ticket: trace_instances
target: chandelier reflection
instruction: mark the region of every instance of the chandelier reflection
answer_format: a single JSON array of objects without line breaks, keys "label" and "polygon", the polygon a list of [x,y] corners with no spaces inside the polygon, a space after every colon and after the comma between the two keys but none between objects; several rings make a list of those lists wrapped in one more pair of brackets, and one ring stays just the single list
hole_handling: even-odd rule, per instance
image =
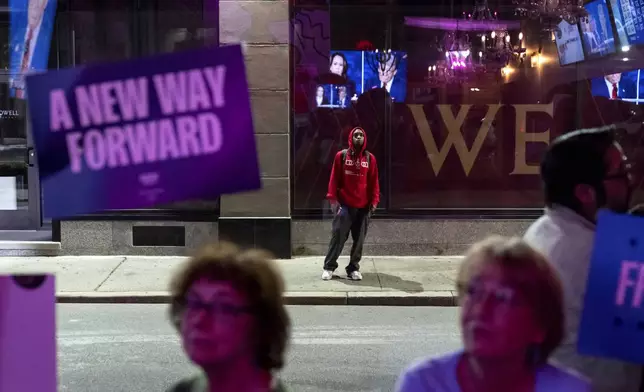
[{"label": "chandelier reflection", "polygon": [[391,71],[397,69],[401,59],[390,49],[386,50],[382,50],[376,49],[375,51],[366,54],[365,59],[367,63],[373,72],[377,74],[383,74]]},{"label": "chandelier reflection", "polygon": [[473,48],[468,34],[462,32],[455,31],[445,33],[441,42],[437,43],[438,52],[443,54],[444,58],[440,58],[434,65],[430,65],[428,69],[428,78],[430,84],[438,84],[461,83],[473,78],[477,72],[482,71],[476,69],[476,65],[472,60],[472,52]]},{"label": "chandelier reflection", "polygon": [[510,65],[520,67],[525,56],[525,49],[523,46],[523,33],[519,32],[513,39],[505,24],[499,22],[496,11],[492,12],[489,7],[487,0],[476,0],[473,12],[466,17],[468,21],[481,23],[482,22],[490,28],[486,31],[481,32],[476,36],[481,42],[477,60],[479,65],[484,66],[492,71],[496,71]]},{"label": "chandelier reflection", "polygon": [[583,6],[584,0],[513,0],[513,4],[516,6],[515,11],[518,16],[527,17],[532,19],[539,20],[541,28],[544,32],[558,32],[558,26],[563,20],[572,25],[576,24],[589,15]]},{"label": "chandelier reflection", "polygon": [[478,60],[479,64],[484,65],[488,68],[499,69],[510,65],[515,66],[520,68],[524,66],[524,60],[526,56],[526,49],[524,46],[524,37],[521,31],[513,38],[511,34],[507,31],[492,31],[489,35],[483,34],[480,35],[481,45],[481,49],[478,54]]},{"label": "chandelier reflection", "polygon": [[491,12],[487,0],[476,0],[473,11],[469,14],[463,13],[464,22],[459,30],[458,24],[455,31],[450,31],[444,34],[441,40],[435,44],[440,54],[439,59],[435,64],[430,64],[428,71],[428,80],[430,84],[463,83],[479,78],[485,73],[501,74],[503,69],[507,69],[509,66],[522,67],[525,57],[524,38],[521,32],[512,35],[505,24],[498,21],[496,12]]}]

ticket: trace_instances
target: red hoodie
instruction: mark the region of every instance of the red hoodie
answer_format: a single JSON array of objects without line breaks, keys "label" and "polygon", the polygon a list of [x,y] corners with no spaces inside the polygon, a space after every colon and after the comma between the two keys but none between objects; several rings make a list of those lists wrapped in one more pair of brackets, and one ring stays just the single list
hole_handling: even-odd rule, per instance
[{"label": "red hoodie", "polygon": [[[327,198],[333,202],[337,201],[350,207],[357,208],[364,208],[370,206],[377,206],[379,202],[379,198],[380,194],[378,172],[376,160],[373,154],[369,153],[370,157],[368,159],[365,153],[367,141],[367,135],[362,128],[353,128],[349,134],[349,148],[347,152],[345,161],[343,166],[342,157],[343,153],[340,150],[335,156],[328,187]],[[355,150],[353,144],[353,133],[358,129],[362,130],[364,134],[364,141],[359,152]]]}]

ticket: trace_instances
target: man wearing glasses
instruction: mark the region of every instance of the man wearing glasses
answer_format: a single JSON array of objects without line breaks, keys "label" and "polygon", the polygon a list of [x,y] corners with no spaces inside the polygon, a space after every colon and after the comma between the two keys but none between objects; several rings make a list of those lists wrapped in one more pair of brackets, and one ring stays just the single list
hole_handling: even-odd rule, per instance
[{"label": "man wearing glasses", "polygon": [[633,182],[623,149],[616,140],[616,126],[600,128],[574,131],[561,136],[552,142],[541,163],[541,176],[544,184],[545,214],[530,226],[524,237],[529,244],[546,256],[559,273],[563,284],[565,297],[566,339],[554,355],[554,360],[565,366],[581,373],[592,381],[593,391],[608,392],[638,392],[641,373],[639,366],[618,361],[577,355],[576,345],[594,239],[597,212],[601,209],[608,209],[620,213],[628,212],[633,186]]}]

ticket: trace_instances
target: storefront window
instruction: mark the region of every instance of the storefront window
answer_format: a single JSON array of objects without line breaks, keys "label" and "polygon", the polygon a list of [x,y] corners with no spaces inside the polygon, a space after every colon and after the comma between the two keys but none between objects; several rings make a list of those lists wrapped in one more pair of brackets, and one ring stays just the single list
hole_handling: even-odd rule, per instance
[{"label": "storefront window", "polygon": [[[135,11],[130,1],[116,1],[105,4],[96,0],[71,0],[70,5],[74,50],[74,64],[82,64],[98,62],[123,60],[134,57],[135,53],[134,40],[131,39],[131,25]],[[86,4],[94,2],[93,6]]]},{"label": "storefront window", "polygon": [[[197,48],[216,43],[217,29],[212,27],[212,20],[208,14],[211,0],[188,0],[179,2],[163,0],[158,0],[147,3],[147,7],[142,10],[152,39],[147,49],[148,54],[175,52]],[[158,207],[163,209],[186,210],[219,210],[219,198],[211,200],[196,200],[170,204]]]},{"label": "storefront window", "polygon": [[153,9],[146,10],[152,22],[155,40],[152,52],[174,52],[187,49],[201,47],[212,42],[215,29],[206,29],[211,26],[208,23],[208,16],[204,10],[209,0],[191,0],[179,2],[163,1],[158,1],[157,6]]},{"label": "storefront window", "polygon": [[[539,169],[540,160],[550,141],[557,136],[578,128],[634,121],[644,94],[641,64],[618,43],[620,23],[594,20],[611,14],[589,9],[594,28],[564,22],[551,26],[516,16],[513,7],[494,8],[496,2],[489,2],[489,13],[468,2],[435,2],[423,6],[403,0],[388,2],[297,1],[292,10],[293,41],[292,122],[293,144],[293,214],[322,211],[326,206],[325,196],[334,153],[347,146],[347,132],[356,125],[366,129],[369,150],[378,159],[383,212],[408,214],[465,210],[534,210],[543,206]],[[621,137],[633,160],[640,156],[640,130]],[[602,34],[607,33],[602,42],[612,42],[613,47],[596,49],[588,31]],[[614,84],[603,75],[617,73],[617,94],[609,90]]]}]

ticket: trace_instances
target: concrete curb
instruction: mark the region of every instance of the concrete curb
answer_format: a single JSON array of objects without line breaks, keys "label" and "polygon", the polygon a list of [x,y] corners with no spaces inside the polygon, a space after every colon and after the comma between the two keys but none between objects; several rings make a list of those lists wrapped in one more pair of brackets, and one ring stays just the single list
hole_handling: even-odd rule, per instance
[{"label": "concrete curb", "polygon": [[[287,305],[338,305],[369,306],[436,306],[445,307],[456,306],[456,297],[454,291],[436,291],[416,293],[394,292],[386,292],[378,291],[376,292],[286,292],[285,297]],[[170,295],[166,292],[65,292],[57,294],[57,303],[116,304],[122,303],[135,304],[166,304],[170,302]]]}]

